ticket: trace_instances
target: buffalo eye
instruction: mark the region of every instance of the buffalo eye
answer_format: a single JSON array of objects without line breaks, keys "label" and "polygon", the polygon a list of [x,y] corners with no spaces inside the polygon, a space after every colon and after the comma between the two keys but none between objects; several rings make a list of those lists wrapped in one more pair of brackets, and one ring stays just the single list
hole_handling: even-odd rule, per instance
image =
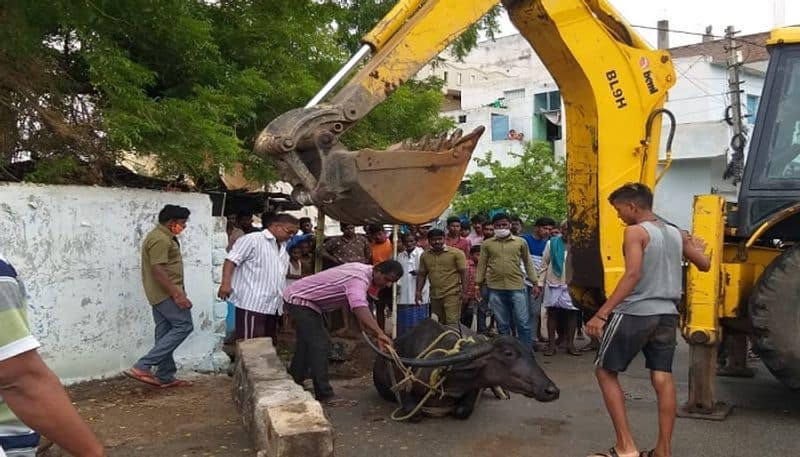
[{"label": "buffalo eye", "polygon": [[504,356],[511,358],[509,357],[511,357],[515,356],[515,352],[510,349],[507,349],[503,351]]}]

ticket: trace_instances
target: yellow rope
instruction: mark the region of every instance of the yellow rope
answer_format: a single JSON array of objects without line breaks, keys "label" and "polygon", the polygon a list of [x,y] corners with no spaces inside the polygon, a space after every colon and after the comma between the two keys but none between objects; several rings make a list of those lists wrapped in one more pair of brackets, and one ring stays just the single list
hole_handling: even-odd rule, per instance
[{"label": "yellow rope", "polygon": [[[420,384],[428,389],[426,393],[409,414],[398,417],[397,414],[402,410],[402,404],[392,412],[391,418],[396,421],[405,420],[417,414],[431,396],[438,392],[439,398],[443,398],[445,393],[443,387],[449,367],[438,367],[433,370],[427,383],[419,377],[422,368],[415,370],[404,365],[396,351],[393,347],[387,347],[388,351],[397,367],[403,375],[403,378],[396,382],[391,389],[395,394],[399,404],[400,400],[398,392],[402,390],[409,391],[414,383]],[[471,337],[462,338],[458,332],[449,330],[442,333],[422,351],[417,355],[416,359],[426,359],[434,355],[450,356],[461,352],[465,343],[475,344],[475,339]],[[445,337],[450,335],[458,337],[451,349],[435,348]]]}]

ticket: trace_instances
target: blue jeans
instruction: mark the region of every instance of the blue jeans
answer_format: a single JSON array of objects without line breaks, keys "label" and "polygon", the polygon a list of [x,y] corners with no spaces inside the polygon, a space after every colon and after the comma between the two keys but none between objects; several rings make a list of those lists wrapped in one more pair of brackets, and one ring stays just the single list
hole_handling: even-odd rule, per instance
[{"label": "blue jeans", "polygon": [[488,288],[489,303],[496,321],[499,335],[511,335],[510,326],[512,322],[517,331],[517,338],[528,347],[532,347],[532,337],[531,333],[529,304],[526,295],[526,289],[514,290],[506,290],[494,289]]},{"label": "blue jeans", "polygon": [[189,335],[193,330],[191,310],[179,308],[172,298],[168,298],[152,307],[155,324],[155,344],[149,352],[137,361],[134,367],[141,370],[150,371],[153,366],[157,367],[155,376],[161,383],[168,383],[174,381],[177,370],[173,356],[173,352]]}]

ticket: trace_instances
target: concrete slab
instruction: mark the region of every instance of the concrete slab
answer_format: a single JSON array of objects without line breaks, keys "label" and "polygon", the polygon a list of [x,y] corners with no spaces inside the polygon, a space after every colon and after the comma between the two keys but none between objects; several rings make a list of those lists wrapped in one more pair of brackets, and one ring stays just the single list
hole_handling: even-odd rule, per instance
[{"label": "concrete slab", "polygon": [[260,454],[266,457],[327,456],[333,456],[333,429],[318,402],[300,386],[294,383],[288,375],[269,338],[260,338],[241,342],[237,345],[233,389],[234,400],[240,410],[243,423]]}]

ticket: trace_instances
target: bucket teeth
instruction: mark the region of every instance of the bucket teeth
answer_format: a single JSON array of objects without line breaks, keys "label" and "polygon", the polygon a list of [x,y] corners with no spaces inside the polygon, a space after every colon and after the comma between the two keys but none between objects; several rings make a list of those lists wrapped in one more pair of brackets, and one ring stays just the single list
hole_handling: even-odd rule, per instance
[{"label": "bucket teeth", "polygon": [[435,152],[446,151],[456,146],[463,137],[463,131],[458,129],[449,135],[446,132],[438,135],[426,135],[419,139],[415,139],[409,138],[389,146],[386,151],[402,150],[411,151],[416,150],[420,151]]}]

